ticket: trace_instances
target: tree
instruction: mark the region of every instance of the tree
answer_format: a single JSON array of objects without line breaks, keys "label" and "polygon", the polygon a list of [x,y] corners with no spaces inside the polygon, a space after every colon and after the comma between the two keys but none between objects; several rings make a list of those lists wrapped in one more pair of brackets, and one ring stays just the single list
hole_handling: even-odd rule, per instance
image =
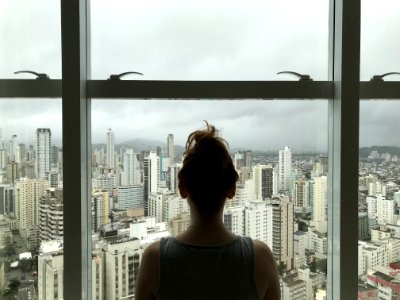
[{"label": "tree", "polygon": [[27,272],[31,270],[32,268],[32,259],[24,259],[20,260],[20,265],[23,272]]},{"label": "tree", "polygon": [[286,269],[286,264],[281,261],[278,266],[278,272],[281,277],[282,277],[283,274]]},{"label": "tree", "polygon": [[11,256],[16,254],[15,246],[11,244],[9,244],[6,248],[6,252],[8,256]]},{"label": "tree", "polygon": [[317,269],[325,274],[327,274],[327,259],[321,259],[320,261],[319,259],[316,265]]},{"label": "tree", "polygon": [[317,268],[316,260],[314,257],[310,265],[310,271],[314,273],[315,273]]},{"label": "tree", "polygon": [[13,289],[18,287],[21,283],[18,279],[14,278],[12,279],[11,279],[9,284],[8,286]]}]

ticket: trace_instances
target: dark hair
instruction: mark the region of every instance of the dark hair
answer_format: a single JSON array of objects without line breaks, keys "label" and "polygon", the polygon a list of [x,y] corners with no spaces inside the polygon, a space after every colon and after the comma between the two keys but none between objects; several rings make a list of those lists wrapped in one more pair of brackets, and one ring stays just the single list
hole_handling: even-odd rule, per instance
[{"label": "dark hair", "polygon": [[214,126],[206,123],[206,129],[192,132],[189,136],[186,143],[186,150],[184,154],[183,166],[178,174],[179,184],[183,186],[187,192],[190,199],[196,206],[196,207],[201,214],[210,215],[218,211],[224,203],[229,191],[236,182],[239,176],[234,168],[231,157],[227,149],[228,145],[226,141],[217,135],[217,131]]}]

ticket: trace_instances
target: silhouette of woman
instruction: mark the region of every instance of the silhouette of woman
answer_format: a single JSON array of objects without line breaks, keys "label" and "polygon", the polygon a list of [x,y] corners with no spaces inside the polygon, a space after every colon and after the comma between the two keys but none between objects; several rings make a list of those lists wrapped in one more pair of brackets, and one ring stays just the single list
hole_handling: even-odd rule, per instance
[{"label": "silhouette of woman", "polygon": [[223,210],[226,199],[234,197],[238,175],[234,168],[225,140],[218,136],[216,128],[206,122],[206,129],[192,132],[188,138],[182,167],[178,175],[179,183],[179,191],[182,198],[186,198],[190,207],[190,225],[185,232],[175,237],[164,238],[148,246],[143,255],[137,280],[135,300],[158,299],[189,300],[196,299],[267,299],[276,300],[280,299],[279,279],[276,264],[271,252],[267,245],[260,241],[236,235],[225,228],[223,221]]}]

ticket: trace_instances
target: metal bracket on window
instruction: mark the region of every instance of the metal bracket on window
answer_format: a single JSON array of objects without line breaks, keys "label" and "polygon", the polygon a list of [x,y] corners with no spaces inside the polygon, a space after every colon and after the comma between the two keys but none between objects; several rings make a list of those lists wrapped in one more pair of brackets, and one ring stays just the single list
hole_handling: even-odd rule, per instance
[{"label": "metal bracket on window", "polygon": [[126,72],[119,74],[115,74],[109,75],[111,76],[107,79],[110,80],[121,80],[121,76],[122,77],[129,74],[136,74],[144,76],[143,75],[143,74],[139,72],[135,72],[131,71],[132,72]]},{"label": "metal bracket on window", "polygon": [[22,71],[18,71],[14,72],[14,74],[27,73],[32,74],[37,76],[36,79],[41,79],[39,80],[45,79],[47,80],[51,78],[46,74],[44,73],[38,73],[33,71],[27,70],[20,70]]},{"label": "metal bracket on window", "polygon": [[299,81],[310,81],[314,80],[309,76],[311,75],[304,74],[300,74],[296,72],[290,71],[282,71],[277,73],[278,74],[290,74],[295,76],[299,78]]},{"label": "metal bracket on window", "polygon": [[400,75],[400,73],[398,72],[388,72],[390,73],[386,73],[381,75],[375,75],[369,80],[371,81],[378,82],[376,81],[382,82],[385,80],[382,78],[388,75],[393,75],[395,74]]}]

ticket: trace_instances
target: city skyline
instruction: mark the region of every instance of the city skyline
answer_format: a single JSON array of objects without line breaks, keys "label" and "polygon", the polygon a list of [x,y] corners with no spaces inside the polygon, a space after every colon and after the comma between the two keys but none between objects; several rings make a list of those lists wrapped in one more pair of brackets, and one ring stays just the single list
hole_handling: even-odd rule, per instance
[{"label": "city skyline", "polygon": [[[221,134],[228,142],[231,148],[245,148],[264,151],[279,149],[289,144],[294,151],[327,151],[327,101],[262,101],[258,100],[236,101],[181,101],[178,108],[175,101],[153,100],[133,101],[121,111],[121,105],[127,100],[102,101],[93,101],[92,122],[92,144],[106,143],[107,128],[112,128],[115,133],[115,143],[119,144],[137,138],[142,138],[165,142],[167,135],[172,132],[175,137],[175,144],[183,146],[189,133],[204,126],[203,120],[207,120],[221,130]],[[36,100],[26,99],[9,102],[1,100],[0,105],[1,118],[2,140],[11,140],[12,135],[17,134],[19,143],[34,143],[35,128],[52,128],[52,141],[54,145],[61,146],[61,100],[38,100],[36,106],[30,106],[26,110],[26,116],[21,116],[21,108]],[[360,147],[379,146],[400,146],[400,141],[397,137],[400,130],[400,124],[397,120],[397,113],[400,109],[400,102],[381,101],[377,107],[375,101],[367,101],[361,103],[360,114]]]}]

